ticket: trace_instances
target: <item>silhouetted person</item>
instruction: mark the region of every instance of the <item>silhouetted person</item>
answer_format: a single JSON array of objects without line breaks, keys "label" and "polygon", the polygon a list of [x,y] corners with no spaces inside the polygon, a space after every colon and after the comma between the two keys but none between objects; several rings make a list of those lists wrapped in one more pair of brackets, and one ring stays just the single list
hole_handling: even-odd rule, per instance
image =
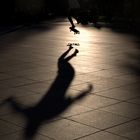
[{"label": "silhouetted person", "polygon": [[67,57],[66,56],[73,47],[71,45],[68,50],[62,54],[58,60],[58,73],[54,81],[44,96],[35,106],[29,107],[24,107],[20,104],[12,97],[8,99],[7,98],[7,102],[11,104],[12,108],[18,112],[22,113],[26,116],[27,120],[27,124],[25,130],[25,137],[30,139],[34,136],[36,132],[39,128],[42,123],[46,120],[49,120],[54,118],[60,114],[64,111],[75,101],[84,97],[87,93],[91,91],[92,87],[92,85],[89,85],[88,89],[78,94],[77,95],[77,96],[73,98],[71,97],[65,97],[66,92],[72,81],[74,77],[75,73],[74,69],[70,63],[69,64],[69,60],[76,56],[76,55],[78,52],[78,50],[76,49],[73,54]]},{"label": "silhouetted person", "polygon": [[78,1],[79,0],[68,0],[68,18],[71,24],[71,27],[74,28],[75,28],[75,25],[72,18],[75,18],[78,24],[79,22],[78,17],[80,9],[80,5]]}]

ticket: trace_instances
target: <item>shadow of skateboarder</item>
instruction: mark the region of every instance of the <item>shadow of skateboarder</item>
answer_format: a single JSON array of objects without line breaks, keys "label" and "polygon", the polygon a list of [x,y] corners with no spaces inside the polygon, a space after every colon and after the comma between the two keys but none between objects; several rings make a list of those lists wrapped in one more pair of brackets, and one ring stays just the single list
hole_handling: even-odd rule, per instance
[{"label": "shadow of skateboarder", "polygon": [[74,53],[69,56],[67,56],[67,55],[73,47],[71,46],[70,45],[67,51],[66,51],[59,57],[58,62],[58,73],[54,81],[46,93],[42,98],[36,105],[29,107],[24,107],[13,97],[8,98],[5,102],[9,103],[12,108],[17,112],[22,114],[26,117],[27,121],[25,128],[25,133],[24,137],[31,139],[33,138],[41,125],[42,124],[47,120],[50,120],[61,114],[63,112],[73,103],[77,100],[79,100],[81,99],[89,93],[92,89],[92,85],[88,85],[88,87],[87,89],[82,91],[75,97],[65,97],[66,92],[70,85],[75,75],[75,71],[73,67],[69,62],[73,57],[75,57],[79,50],[75,49]]}]

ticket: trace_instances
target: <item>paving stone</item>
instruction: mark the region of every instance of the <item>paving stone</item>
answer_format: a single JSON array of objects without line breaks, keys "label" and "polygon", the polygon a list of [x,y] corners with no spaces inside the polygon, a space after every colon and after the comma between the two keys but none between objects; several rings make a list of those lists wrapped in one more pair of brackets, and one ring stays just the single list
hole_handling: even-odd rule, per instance
[{"label": "paving stone", "polygon": [[0,130],[0,135],[10,134],[11,133],[16,132],[22,129],[22,128],[17,126],[4,121],[0,120],[0,127],[1,125]]},{"label": "paving stone", "polygon": [[15,87],[24,85],[29,84],[35,82],[32,80],[30,80],[22,78],[11,78],[13,79],[9,79],[1,81],[0,80],[0,84],[7,86],[7,88],[11,87]]},{"label": "paving stone", "polygon": [[7,104],[3,104],[3,102],[0,102],[0,116],[3,115],[4,115],[14,112],[14,110],[12,110],[12,108]]},{"label": "paving stone", "polygon": [[122,81],[129,83],[127,82],[131,83],[135,83],[140,81],[139,77],[137,75],[133,74],[129,74],[125,75],[122,75],[117,77],[117,79],[124,80]]},{"label": "paving stone", "polygon": [[36,103],[37,105],[39,101],[44,97],[45,93],[41,94],[32,94],[27,96],[21,97],[19,97],[15,98],[14,96],[14,100],[18,103],[25,106],[26,107],[31,107],[32,105],[32,107],[36,105]]},{"label": "paving stone", "polygon": [[0,118],[1,119],[7,122],[7,123],[11,123],[16,125],[17,126],[24,128],[27,122],[25,121],[27,121],[25,116],[24,115],[20,113],[14,112],[15,113],[10,113],[6,115],[1,115]]},{"label": "paving stone", "polygon": [[17,88],[7,88],[9,89],[1,90],[0,99],[2,101],[12,96],[17,97],[24,97],[25,96],[34,94],[34,92],[29,91]]},{"label": "paving stone", "polygon": [[56,72],[49,72],[47,73],[43,74],[45,73],[37,74],[38,73],[31,74],[27,76],[23,76],[27,79],[30,79],[36,81],[41,81],[50,80],[55,78]]},{"label": "paving stone", "polygon": [[[119,76],[121,77],[121,75],[126,74],[130,73],[129,72],[125,70],[120,70],[122,69],[116,67],[114,68],[110,68],[106,69],[108,70],[104,69],[101,71],[94,72],[95,75],[97,76],[109,78],[113,78],[114,77],[115,78]],[[111,67],[111,66],[110,65],[110,67]],[[113,66],[112,65],[112,67],[113,67]]]},{"label": "paving stone", "polygon": [[126,101],[128,102],[140,105],[140,97],[139,97],[132,99]]},{"label": "paving stone", "polygon": [[100,132],[87,136],[80,139],[81,140],[104,140],[102,139],[107,140],[113,140],[111,139],[116,140],[127,140],[129,139],[119,136],[106,132],[102,132],[104,131]]},{"label": "paving stone", "polygon": [[[23,132],[18,132],[10,134],[0,136],[0,139],[4,140],[8,140],[12,139],[17,140],[25,140],[25,136],[24,138]],[[51,140],[53,139],[46,137],[48,136],[42,136],[44,135],[37,134],[34,138],[34,140]]]},{"label": "paving stone", "polygon": [[[28,123],[27,119],[28,121],[28,119],[26,115],[20,112],[13,112],[15,113],[10,113],[6,115],[1,115],[0,118],[1,119],[7,122],[7,123],[11,123],[16,125],[17,126],[24,128],[23,131],[25,131],[25,129]],[[44,122],[44,124],[49,122],[62,119],[60,116],[57,116],[52,119],[48,120],[46,119]]]},{"label": "paving stone", "polygon": [[3,80],[12,78],[12,76],[2,73],[0,73],[0,80]]},{"label": "paving stone", "polygon": [[113,105],[112,105],[108,107],[103,108],[103,110],[117,114],[130,118],[135,118],[140,117],[140,113],[139,109],[140,111],[140,106],[138,105],[133,104],[124,102],[120,103],[117,104]]},{"label": "paving stone", "polygon": [[116,88],[101,92],[96,93],[97,95],[101,95],[107,97],[116,99],[121,100],[127,100],[132,98],[139,97],[140,96],[139,92],[134,92],[127,90],[125,90],[124,86],[123,88],[121,87],[118,88]]},{"label": "paving stone", "polygon": [[139,82],[135,82],[137,83],[127,85],[122,87],[121,88],[127,91],[127,90],[133,94],[134,92],[134,94],[138,94],[139,96],[140,84]]},{"label": "paving stone", "polygon": [[[89,82],[94,86],[94,93],[98,93],[99,92],[108,90],[120,87],[120,86],[112,84],[102,84],[104,85],[100,84],[94,84],[94,81],[90,82],[92,81]],[[85,84],[81,84],[73,86],[72,87],[73,89],[78,90],[82,88],[82,86],[83,88]]]},{"label": "paving stone", "polygon": [[73,104],[72,106],[68,107],[66,111],[65,111],[61,114],[60,115],[60,116],[65,117],[67,117],[79,114],[86,112],[93,110],[92,109],[82,106]]},{"label": "paving stone", "polygon": [[77,102],[77,104],[81,104],[80,105],[94,109],[101,108],[99,107],[104,107],[109,105],[117,103],[118,101],[113,99],[107,98],[100,96],[92,94],[91,94],[87,96],[81,100]]},{"label": "paving stone", "polygon": [[127,123],[125,123],[123,124],[107,130],[108,131],[118,135],[123,136],[130,138],[130,139],[139,140],[140,136],[140,121],[131,121]]},{"label": "paving stone", "polygon": [[39,133],[52,138],[55,139],[60,140],[58,139],[62,140],[66,140],[75,139],[79,137],[84,136],[97,131],[99,129],[97,129],[83,125],[69,120],[61,119],[63,120],[59,120],[48,124],[45,125],[47,126],[43,126],[39,132]]},{"label": "paving stone", "polygon": [[108,112],[96,110],[97,111],[93,110],[95,111],[86,112],[88,113],[83,113],[79,115],[73,116],[68,119],[70,119],[75,121],[78,122],[94,127],[100,129],[104,129],[115,126],[116,125],[123,123],[129,120],[129,119],[113,114]]},{"label": "paving stone", "polygon": [[32,91],[30,92],[39,93],[46,93],[47,89],[48,90],[51,85],[51,81],[46,81],[48,82],[37,82],[27,85],[19,87],[18,88],[18,89],[23,90]]},{"label": "paving stone", "polygon": [[[36,67],[36,66],[32,64],[25,63],[21,64],[23,63],[16,65],[15,64],[13,68],[13,65],[8,66],[10,65],[4,65],[2,68],[1,66],[0,72],[4,72],[15,71],[19,71],[23,69],[30,69]],[[9,54],[9,59],[13,57],[13,55],[10,56]]]}]

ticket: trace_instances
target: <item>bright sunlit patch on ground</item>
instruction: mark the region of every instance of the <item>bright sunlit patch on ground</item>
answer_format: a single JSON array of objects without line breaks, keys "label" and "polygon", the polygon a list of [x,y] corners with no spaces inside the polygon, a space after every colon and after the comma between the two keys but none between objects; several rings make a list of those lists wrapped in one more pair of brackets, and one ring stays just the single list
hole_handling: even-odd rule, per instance
[{"label": "bright sunlit patch on ground", "polygon": [[80,32],[79,36],[78,34],[77,36],[79,40],[79,42],[84,42],[82,43],[89,41],[93,39],[91,34],[93,33],[91,31],[90,33],[87,29],[81,28],[79,28]]}]

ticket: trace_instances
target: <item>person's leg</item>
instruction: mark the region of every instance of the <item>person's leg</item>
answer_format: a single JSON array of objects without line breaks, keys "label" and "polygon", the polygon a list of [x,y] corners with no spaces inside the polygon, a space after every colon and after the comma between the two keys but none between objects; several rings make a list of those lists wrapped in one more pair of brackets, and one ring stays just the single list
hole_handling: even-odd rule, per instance
[{"label": "person's leg", "polygon": [[77,22],[78,25],[80,22],[79,15],[80,17],[80,9],[74,9],[73,12],[73,17]]},{"label": "person's leg", "polygon": [[75,28],[74,21],[73,23],[72,17],[73,13],[72,10],[69,10],[68,15],[68,19],[72,26],[70,27]]}]

